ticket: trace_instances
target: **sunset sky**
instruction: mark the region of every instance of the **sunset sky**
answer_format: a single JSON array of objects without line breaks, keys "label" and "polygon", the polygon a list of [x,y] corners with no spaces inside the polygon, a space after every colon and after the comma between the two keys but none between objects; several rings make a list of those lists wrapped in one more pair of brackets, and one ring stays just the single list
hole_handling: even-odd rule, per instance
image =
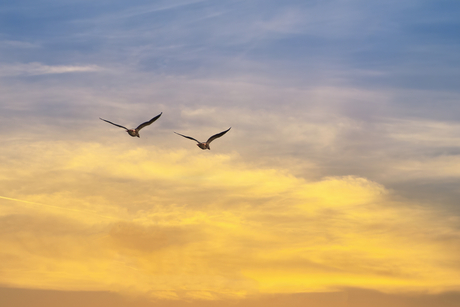
[{"label": "sunset sky", "polygon": [[[10,307],[46,306],[127,307],[307,306],[312,307],[460,307],[460,2],[456,0],[282,0],[180,0],[91,1],[87,0],[22,0],[0,2],[0,275],[0,305]],[[162,116],[133,139],[120,128],[101,121],[101,117],[132,129],[163,111]],[[231,127],[230,131],[205,151],[173,131],[202,140]]]}]

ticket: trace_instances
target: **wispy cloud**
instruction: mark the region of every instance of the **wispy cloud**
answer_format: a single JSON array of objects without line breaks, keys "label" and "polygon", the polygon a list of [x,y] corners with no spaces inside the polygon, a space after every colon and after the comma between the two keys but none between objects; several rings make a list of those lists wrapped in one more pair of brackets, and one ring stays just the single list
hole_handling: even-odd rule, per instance
[{"label": "wispy cloud", "polygon": [[39,44],[36,44],[28,42],[23,41],[7,40],[1,40],[0,43],[0,48],[9,48],[28,49],[33,49],[41,47]]},{"label": "wispy cloud", "polygon": [[4,77],[11,76],[31,76],[53,74],[75,73],[82,72],[92,72],[101,71],[104,69],[97,65],[88,65],[84,66],[72,65],[46,65],[41,63],[35,62],[24,64],[6,64],[0,65],[0,76]]}]

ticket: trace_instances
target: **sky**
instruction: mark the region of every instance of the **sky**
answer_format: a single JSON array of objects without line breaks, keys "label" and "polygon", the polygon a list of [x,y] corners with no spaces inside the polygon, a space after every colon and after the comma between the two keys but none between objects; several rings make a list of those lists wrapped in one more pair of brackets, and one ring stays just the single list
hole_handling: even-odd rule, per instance
[{"label": "sky", "polygon": [[[452,0],[365,1],[361,0],[234,0],[128,1],[23,0],[0,2],[0,292],[0,305],[15,307],[40,306],[182,307],[247,306],[374,307],[447,307],[460,305],[460,37],[460,2]],[[161,117],[134,138],[99,117],[132,128],[163,112]],[[202,140],[231,127],[230,131],[204,151],[175,132]]]}]

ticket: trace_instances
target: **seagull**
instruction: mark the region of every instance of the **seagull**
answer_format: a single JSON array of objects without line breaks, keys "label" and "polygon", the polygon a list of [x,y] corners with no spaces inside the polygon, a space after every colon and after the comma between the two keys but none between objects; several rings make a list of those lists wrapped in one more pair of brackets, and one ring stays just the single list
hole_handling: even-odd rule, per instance
[{"label": "seagull", "polygon": [[205,142],[200,142],[197,140],[191,137],[180,134],[176,132],[173,133],[175,133],[186,138],[196,141],[198,143],[197,146],[202,149],[204,150],[206,149],[210,150],[209,144],[214,140],[222,136],[226,133],[232,128],[230,126],[230,128],[224,131],[219,133],[212,136]]},{"label": "seagull", "polygon": [[137,137],[136,136],[140,138],[139,131],[143,128],[151,124],[159,118],[162,114],[162,111],[161,113],[150,120],[139,125],[137,128],[133,129],[129,129],[125,127],[114,123],[104,119],[100,118],[102,120],[118,127],[125,129],[128,134],[133,137]]}]

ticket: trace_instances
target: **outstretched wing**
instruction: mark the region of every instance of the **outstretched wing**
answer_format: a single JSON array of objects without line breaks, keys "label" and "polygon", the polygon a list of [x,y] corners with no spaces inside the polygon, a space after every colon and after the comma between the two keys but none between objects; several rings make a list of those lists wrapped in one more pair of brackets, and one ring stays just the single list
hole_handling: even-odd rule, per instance
[{"label": "outstretched wing", "polygon": [[161,113],[150,120],[139,125],[139,126],[135,129],[139,131],[140,130],[146,126],[147,126],[151,124],[159,118],[162,114],[162,111]]},{"label": "outstretched wing", "polygon": [[174,132],[175,133],[181,136],[189,139],[192,140],[196,141],[197,143],[201,143],[199,141],[191,137],[187,136]]},{"label": "outstretched wing", "polygon": [[207,140],[207,144],[211,143],[214,140],[222,136],[226,133],[232,128],[230,126],[230,128],[224,131],[219,133],[212,136]]},{"label": "outstretched wing", "polygon": [[126,127],[119,125],[104,119],[100,118],[102,120],[106,122],[121,128],[123,128],[127,130],[128,130]]}]

